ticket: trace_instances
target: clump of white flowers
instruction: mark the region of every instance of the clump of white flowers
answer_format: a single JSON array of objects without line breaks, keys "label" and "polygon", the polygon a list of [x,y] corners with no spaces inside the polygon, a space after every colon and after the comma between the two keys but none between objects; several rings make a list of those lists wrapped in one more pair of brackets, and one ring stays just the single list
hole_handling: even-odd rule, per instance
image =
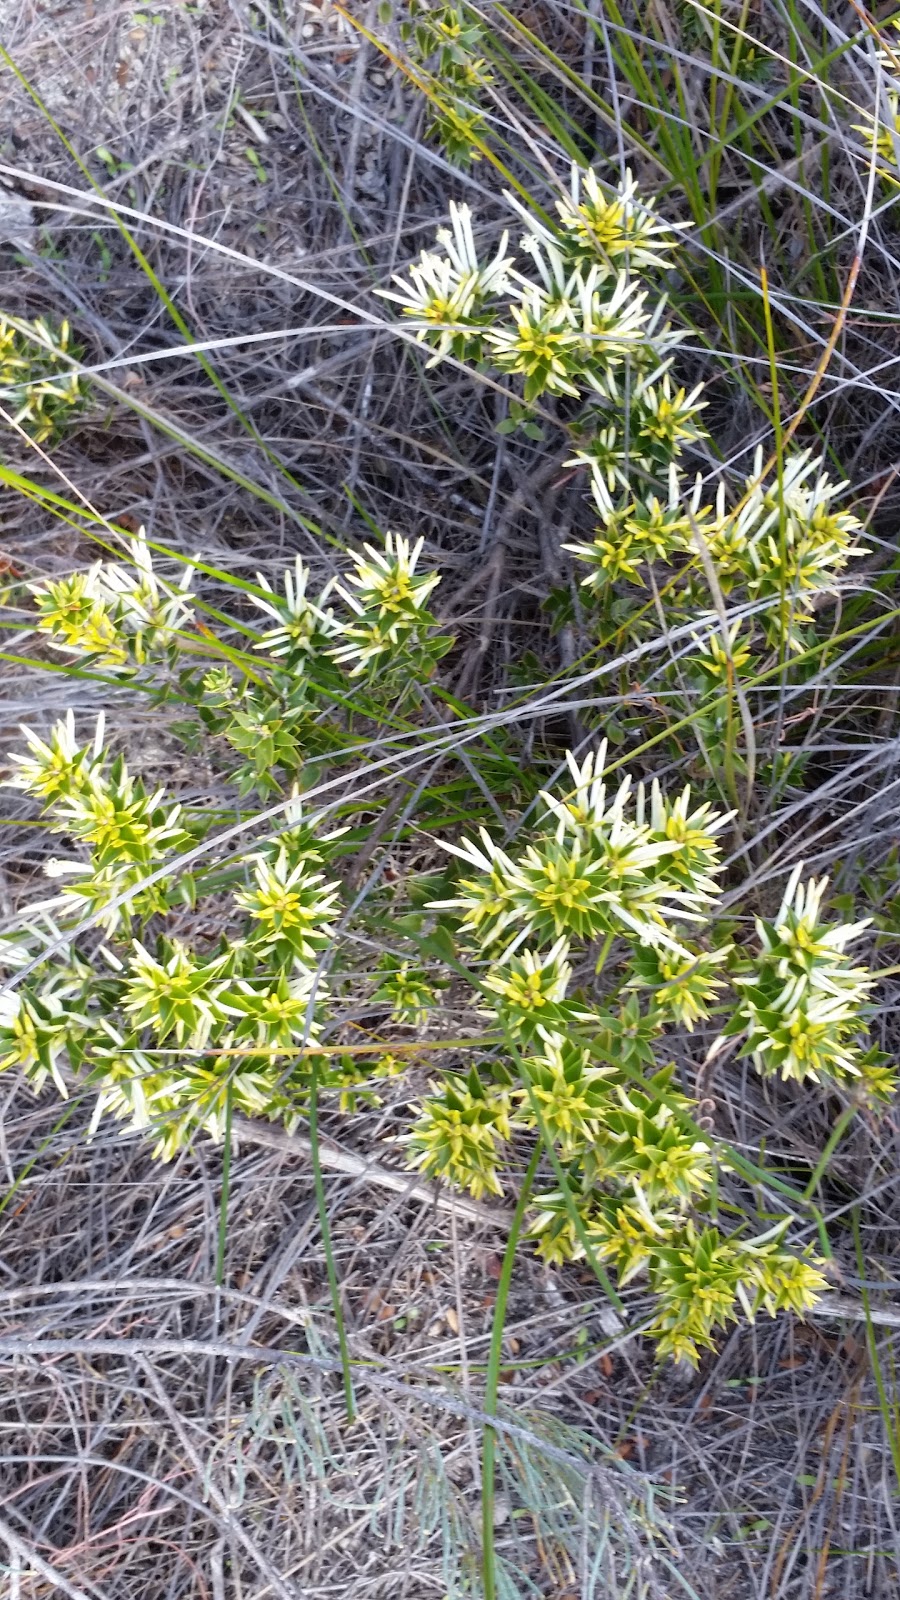
[{"label": "clump of white flowers", "polygon": [[641,785],[632,798],[632,779],[626,776],[610,797],[602,777],[606,745],[579,766],[571,755],[567,757],[575,788],[565,802],[541,792],[548,824],[514,860],[482,829],[480,847],[471,842],[445,847],[475,869],[478,876],[463,878],[459,897],[438,904],[462,911],[462,926],[475,932],[483,949],[497,949],[501,964],[525,942],[574,934],[585,940],[625,933],[642,945],[687,954],[672,926],[679,921],[703,921],[714,894],[719,852],[716,836],[729,819],[704,805],[690,813],[690,789],[669,805],[654,783],[649,803]]},{"label": "clump of white flowers", "polygon": [[[378,292],[401,306],[406,322],[419,341],[434,349],[431,365],[451,354],[464,361],[491,360],[500,370],[522,378],[526,403],[545,395],[594,396],[624,408],[626,363],[635,416],[660,410],[655,384],[663,383],[672,351],[681,337],[665,322],[663,300],[650,307],[641,269],[656,264],[673,241],[671,231],[656,220],[651,208],[638,205],[630,176],[614,200],[605,203],[591,174],[587,205],[574,200],[561,207],[562,231],[556,236],[510,194],[505,197],[527,228],[519,244],[525,260],[509,255],[506,230],[489,258],[480,258],[470,207],[450,202],[451,228],[439,230],[437,240],[443,252],[424,250],[409,270],[409,278],[395,277],[396,288]],[[585,237],[597,241],[586,252]]]},{"label": "clump of white flowers", "polygon": [[367,544],[346,584],[337,583],[334,588],[352,614],[339,628],[340,641],[330,652],[335,661],[349,667],[351,678],[376,671],[395,675],[399,666],[411,683],[426,679],[446,642],[435,638],[434,619],[427,604],[440,579],[440,573],[415,570],[425,542],[421,537],[412,547],[409,541],[388,532],[383,552]]},{"label": "clump of white flowers", "polygon": [[762,1072],[802,1082],[807,1079],[855,1085],[873,1097],[890,1092],[892,1077],[885,1073],[879,1054],[860,1046],[865,1034],[864,1017],[875,979],[865,967],[853,965],[847,951],[869,924],[867,919],[853,924],[833,924],[822,919],[821,910],[828,879],[802,881],[801,868],[794,869],[773,922],[756,919],[759,952],[751,967],[735,976],[742,999],[729,1031],[747,1034],[746,1050]]},{"label": "clump of white flowers", "polygon": [[188,564],[177,587],[166,582],[157,575],[143,528],[134,539],[127,541],[128,563],[98,561],[85,570],[31,587],[38,609],[38,626],[55,650],[92,657],[98,666],[118,674],[129,673],[171,644],[177,632],[192,620],[192,608],[188,593],[195,569]]},{"label": "clump of white flowers", "polygon": [[[200,1127],[221,1137],[227,1098],[250,1115],[279,1116],[292,1126],[302,1114],[315,1047],[327,1009],[327,986],[316,965],[333,936],[340,891],[318,870],[329,835],[318,842],[308,823],[264,844],[250,860],[187,872],[182,859],[200,835],[197,812],[187,819],[180,805],[160,788],[149,794],[121,760],[104,760],[102,723],[88,745],[77,744],[72,713],[44,741],[25,729],[28,754],[17,757],[11,784],[43,801],[49,826],[82,847],[73,859],[52,858],[47,872],[64,883],[60,894],[26,906],[18,927],[0,942],[0,966],[10,974],[0,1014],[0,1066],[21,1066],[38,1090],[51,1074],[60,1092],[68,1093],[67,1075],[85,1069],[99,1092],[99,1106],[154,1132],[158,1153],[172,1154]],[[168,931],[165,924],[212,892],[209,874],[226,897],[220,937],[201,948]],[[342,1086],[349,1074],[340,1052],[321,1061],[322,1084]]]},{"label": "clump of white flowers", "polygon": [[[0,945],[0,974],[7,972],[0,1010],[0,1066],[19,1066],[39,1091],[50,1075],[61,1094],[85,1071],[98,1092],[98,1116],[108,1111],[152,1132],[158,1153],[172,1155],[201,1128],[220,1138],[228,1106],[295,1124],[304,1112],[313,1068],[323,1089],[343,1095],[396,1068],[389,1056],[359,1065],[342,1047],[316,1048],[332,1013],[323,962],[331,960],[343,907],[341,884],[326,869],[345,829],[324,830],[290,798],[282,831],[254,843],[239,859],[217,860],[204,807],[186,808],[160,786],[146,787],[121,757],[108,756],[103,716],[82,743],[71,710],[44,738],[28,727],[7,783],[42,804],[48,828],[66,837],[73,851],[45,863],[56,892],[30,903]],[[215,666],[177,679],[207,728],[245,759],[230,774],[239,791],[296,792],[307,744],[328,747],[340,733],[323,718],[323,699],[361,678],[376,712],[414,699],[449,642],[440,635],[427,603],[441,575],[418,568],[424,544],[388,534],[381,549],[367,544],[343,580],[331,580],[315,602],[309,596],[309,572],[299,559],[285,572],[280,594],[261,575],[252,602],[272,624],[254,644],[260,669],[245,672],[220,655],[208,628],[194,634],[190,566],[176,587],[158,576],[143,531],[126,545],[127,560],[96,562],[86,571],[31,586],[39,632],[52,648],[126,679],[176,668],[183,645],[207,641]],[[425,977],[403,961],[377,992],[390,992],[395,1019],[421,1024],[433,993]],[[213,928],[199,943],[183,937],[176,925],[205,899],[217,905]]]},{"label": "clump of white flowers", "polygon": [[258,582],[264,594],[253,597],[254,604],[277,624],[268,630],[254,647],[280,662],[286,669],[297,671],[319,654],[330,639],[340,631],[333,610],[325,605],[334,586],[333,579],[325,585],[316,603],[307,597],[310,575],[299,554],[292,568],[286,568],[283,581],[284,596],[274,593],[266,576],[258,573]]},{"label": "clump of white flowers", "polygon": [[[613,1265],[623,1283],[643,1272],[659,1298],[655,1331],[661,1351],[692,1360],[731,1315],[807,1305],[823,1281],[815,1259],[789,1250],[779,1231],[756,1238],[722,1235],[708,1218],[721,1161],[661,1054],[671,1030],[714,1023],[721,1043],[737,1034],[760,1071],[850,1085],[869,1100],[890,1090],[888,1075],[864,1037],[872,975],[846,955],[864,925],[831,924],[822,913],[825,883],[793,874],[773,923],[758,922],[756,947],[736,948],[717,933],[722,834],[731,817],[684,787],[672,796],[625,776],[609,781],[604,744],[579,761],[569,753],[563,786],[539,791],[537,813],[522,844],[502,846],[483,827],[477,841],[442,842],[459,869],[455,891],[430,909],[456,921],[456,948],[476,969],[494,1040],[478,1067],[434,1081],[408,1136],[410,1159],[426,1172],[481,1195],[500,1194],[509,1140],[527,1133],[554,1146],[568,1185],[537,1194],[529,1230],[549,1261],[585,1254]],[[50,828],[66,837],[73,852],[46,865],[59,891],[28,905],[0,944],[0,966],[8,973],[0,1012],[0,1066],[21,1068],[37,1091],[51,1080],[62,1095],[83,1077],[96,1089],[97,1108],[150,1131],[158,1153],[171,1156],[201,1129],[221,1138],[230,1108],[296,1125],[305,1113],[312,1073],[346,1105],[398,1066],[387,1046],[383,1058],[355,1060],[351,1040],[325,1047],[341,1022],[325,967],[338,960],[347,915],[339,865],[346,829],[326,829],[291,799],[282,831],[219,861],[203,812],[136,778],[122,757],[107,756],[103,720],[81,741],[71,712],[44,739],[28,728],[8,783],[41,803]],[[285,576],[284,599],[257,602],[280,624],[267,635],[274,705],[287,651],[304,692],[338,655],[351,682],[369,641],[394,625],[399,656],[427,662],[434,622],[426,606],[438,575],[417,570],[421,549],[396,538],[366,550],[333,593],[350,605],[348,622],[305,599],[309,579],[299,566]],[[426,1028],[439,1004],[439,986],[412,958],[382,960],[371,995],[396,1028]],[[616,969],[618,1000],[598,999],[574,971],[586,961],[598,971]],[[217,907],[213,928],[189,937],[192,912]],[[123,641],[132,640],[132,610],[113,614]]]}]

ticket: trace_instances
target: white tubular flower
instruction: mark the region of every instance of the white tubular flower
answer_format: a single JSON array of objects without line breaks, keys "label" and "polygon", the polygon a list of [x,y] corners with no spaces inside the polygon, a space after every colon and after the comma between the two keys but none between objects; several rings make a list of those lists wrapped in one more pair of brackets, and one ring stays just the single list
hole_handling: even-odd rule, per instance
[{"label": "white tubular flower", "polygon": [[356,557],[356,572],[347,579],[360,592],[355,597],[340,583],[335,583],[335,589],[358,615],[373,605],[382,617],[424,607],[431,594],[441,580],[440,573],[416,574],[415,569],[424,545],[424,538],[420,537],[414,545],[402,536],[387,532],[384,552],[364,544],[365,557]]},{"label": "white tubular flower", "polygon": [[639,272],[649,267],[669,266],[669,255],[675,244],[675,229],[679,226],[662,222],[655,213],[653,201],[638,196],[636,181],[629,169],[617,192],[607,199],[592,168],[582,169],[572,164],[570,195],[556,203],[561,223],[571,242],[571,246],[583,256],[617,264],[626,262],[631,271]]},{"label": "white tubular flower", "polygon": [[266,632],[254,647],[277,658],[293,658],[312,657],[339,629],[340,625],[332,610],[325,607],[325,602],[334,585],[333,579],[325,585],[316,603],[306,597],[310,573],[299,554],[295,558],[294,569],[286,568],[283,576],[284,596],[276,594],[265,575],[257,572],[257,582],[271,599],[250,596],[254,605],[276,621],[277,627]]},{"label": "white tubular flower", "polygon": [[[569,309],[577,300],[581,276],[577,269],[573,271],[570,263],[567,263],[557,244],[550,235],[542,236],[532,232],[522,237],[520,247],[531,259],[538,272],[549,305]],[[532,280],[515,271],[513,278],[520,291],[527,295],[535,286]]]},{"label": "white tubular flower", "polygon": [[98,718],[92,744],[81,748],[76,744],[74,713],[70,708],[64,719],[55,724],[47,744],[31,729],[22,724],[21,731],[31,752],[26,755],[14,753],[10,757],[16,769],[12,777],[4,781],[3,786],[22,789],[50,803],[90,788],[96,779],[95,769],[102,755],[105,725],[103,712]]},{"label": "white tubular flower", "polygon": [[802,651],[808,643],[803,631],[813,620],[815,595],[835,590],[837,579],[850,560],[867,552],[854,538],[861,525],[853,514],[836,509],[833,502],[847,485],[833,482],[821,471],[821,461],[805,450],[785,460],[782,484],[758,482],[763,460],[758,449],[745,501],[736,518],[746,545],[744,566],[749,599],[761,603],[768,643]]},{"label": "white tubular flower", "polygon": [[528,238],[534,240],[539,248],[559,253],[561,246],[560,238],[552,231],[531,211],[523,203],[511,190],[503,190],[503,198],[524,224],[528,233],[520,240],[521,248],[530,251],[532,247],[527,243]]},{"label": "white tubular flower", "polygon": [[451,229],[442,228],[437,231],[437,240],[444,248],[461,282],[468,280],[474,283],[477,295],[482,298],[504,293],[509,283],[510,259],[507,254],[508,233],[504,231],[492,261],[485,265],[480,263],[472,229],[471,212],[469,206],[450,201]]},{"label": "white tubular flower", "polygon": [[[589,833],[601,827],[607,819],[606,802],[606,787],[603,781],[608,742],[604,739],[596,752],[589,752],[580,766],[571,751],[566,752],[566,763],[576,786],[562,801],[544,790],[540,791],[540,797],[546,809],[557,821],[557,838],[561,842],[567,830],[579,834]],[[619,793],[622,801],[630,788],[631,779],[627,776]]]},{"label": "white tubular flower", "polygon": [[82,876],[91,871],[90,864],[71,859],[52,857],[43,864],[44,875],[52,879],[59,879],[75,876]]},{"label": "white tubular flower", "polygon": [[493,259],[483,266],[479,261],[473,233],[469,207],[450,202],[451,229],[438,230],[437,238],[447,252],[444,256],[422,250],[419,261],[408,268],[410,282],[396,274],[393,279],[398,289],[380,289],[376,291],[381,297],[398,303],[416,331],[419,342],[436,343],[435,353],[428,365],[434,365],[454,348],[459,337],[477,331],[477,321],[486,301],[505,292],[508,285],[511,265],[507,252],[508,236],[504,231]]}]

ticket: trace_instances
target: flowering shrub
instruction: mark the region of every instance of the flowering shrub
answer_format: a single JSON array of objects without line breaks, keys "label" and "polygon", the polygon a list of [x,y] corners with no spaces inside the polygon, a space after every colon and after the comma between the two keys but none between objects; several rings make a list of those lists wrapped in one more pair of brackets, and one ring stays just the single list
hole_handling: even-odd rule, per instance
[{"label": "flowering shrub", "polygon": [[[103,720],[85,731],[71,712],[44,738],[27,728],[8,783],[35,799],[69,851],[46,866],[59,891],[25,906],[0,945],[7,981],[0,1012],[0,1065],[22,1069],[35,1090],[90,1085],[97,1109],[150,1132],[159,1155],[171,1156],[202,1130],[222,1138],[232,1109],[297,1126],[316,1086],[345,1106],[376,1095],[379,1079],[403,1070],[404,1041],[440,1045],[444,987],[458,1009],[463,983],[480,1020],[475,1039],[445,1041],[448,1069],[435,1076],[404,1137],[410,1164],[478,1196],[502,1194],[522,1144],[543,1148],[547,1176],[530,1206],[529,1233],[549,1262],[582,1256],[623,1283],[643,1273],[657,1301],[653,1330],[661,1353],[693,1361],[730,1317],[808,1307],[823,1284],[822,1263],[788,1239],[789,1216],[724,1231],[721,1180],[744,1169],[715,1139],[674,1065],[680,1034],[711,1034],[710,1071],[725,1049],[740,1049],[761,1074],[828,1086],[872,1106],[892,1091],[892,1076],[866,1036],[873,977],[851,954],[865,926],[828,918],[825,880],[792,873],[777,913],[741,941],[722,912],[722,843],[736,816],[710,778],[677,789],[611,772],[605,741],[566,762],[502,842],[494,828],[451,838],[422,801],[412,825],[443,866],[435,875],[405,869],[370,894],[354,893],[346,866],[372,834],[350,781],[316,811],[311,790],[400,728],[447,757],[447,723],[428,721],[428,689],[450,645],[429,606],[441,576],[423,561],[423,545],[394,534],[369,545],[313,601],[308,572],[298,557],[277,591],[263,577],[249,597],[265,624],[240,651],[199,617],[190,565],[177,582],[160,575],[142,533],[117,560],[32,587],[35,627],[52,650],[186,705],[180,737],[207,750],[236,799],[259,793],[272,809],[217,832],[216,811],[145,784],[107,750]],[[506,236],[482,264],[468,208],[451,207],[451,227],[387,293],[436,362],[451,355],[510,376],[527,407],[564,396],[575,466],[585,469],[599,520],[594,541],[571,544],[602,650],[604,618],[626,598],[623,628],[637,628],[634,594],[652,579],[668,626],[689,617],[695,633],[680,671],[693,687],[687,720],[712,771],[720,745],[752,782],[750,751],[736,742],[728,706],[767,654],[789,675],[816,628],[816,604],[858,551],[856,519],[836,504],[839,491],[808,452],[754,473],[737,499],[687,478],[680,457],[700,436],[701,390],[679,387],[671,369],[679,341],[647,276],[668,260],[674,238],[630,180],[609,196],[592,173],[575,173],[555,231],[512,201],[526,231],[515,259]],[[497,780],[498,747],[489,741],[466,754],[476,793],[514,804]],[[741,598],[742,618],[725,631],[702,616],[711,576],[722,595]]]}]

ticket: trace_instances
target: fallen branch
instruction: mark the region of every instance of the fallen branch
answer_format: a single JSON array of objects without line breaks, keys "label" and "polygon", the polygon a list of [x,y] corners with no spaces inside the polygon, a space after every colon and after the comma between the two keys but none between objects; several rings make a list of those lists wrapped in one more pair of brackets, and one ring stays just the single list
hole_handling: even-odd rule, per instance
[{"label": "fallen branch", "polygon": [[[319,1158],[323,1168],[367,1181],[377,1187],[391,1191],[409,1200],[415,1200],[467,1220],[500,1228],[508,1227],[513,1213],[505,1207],[485,1204],[467,1195],[457,1193],[368,1159],[328,1140],[319,1139]],[[310,1141],[304,1134],[292,1133],[260,1121],[234,1117],[233,1132],[236,1139],[311,1159],[313,1149]]]}]

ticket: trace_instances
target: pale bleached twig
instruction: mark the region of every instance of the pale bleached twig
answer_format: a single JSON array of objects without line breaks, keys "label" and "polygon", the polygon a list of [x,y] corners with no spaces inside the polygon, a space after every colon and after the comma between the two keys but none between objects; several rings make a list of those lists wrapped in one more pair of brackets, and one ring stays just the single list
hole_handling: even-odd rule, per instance
[{"label": "pale bleached twig", "polygon": [[[509,1226],[513,1212],[499,1205],[490,1205],[419,1179],[406,1172],[394,1170],[329,1141],[319,1139],[319,1158],[324,1168],[366,1181],[378,1187],[473,1222],[491,1225],[503,1229]],[[234,1117],[233,1132],[237,1140],[312,1158],[312,1145],[305,1135],[286,1131],[258,1120]]]}]

